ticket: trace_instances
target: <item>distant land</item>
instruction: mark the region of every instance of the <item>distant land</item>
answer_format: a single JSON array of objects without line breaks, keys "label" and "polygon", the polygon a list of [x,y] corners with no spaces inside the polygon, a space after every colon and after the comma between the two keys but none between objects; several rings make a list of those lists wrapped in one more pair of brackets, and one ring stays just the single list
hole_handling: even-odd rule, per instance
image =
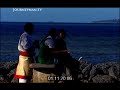
[{"label": "distant land", "polygon": [[[120,19],[114,19],[110,20],[101,20],[88,22],[83,22],[85,23],[81,22],[57,22],[53,21],[43,22],[34,22],[30,21],[33,23],[37,23],[48,24],[77,24],[81,23],[82,24],[87,23],[91,24],[89,23],[120,23]],[[18,21],[3,21],[0,23],[6,23],[10,22],[11,23],[16,23],[14,22],[18,23],[16,22]],[[26,23],[24,22],[18,22],[19,23]]]},{"label": "distant land", "polygon": [[120,23],[120,19],[115,19],[111,20],[105,20],[93,21],[90,23]]}]

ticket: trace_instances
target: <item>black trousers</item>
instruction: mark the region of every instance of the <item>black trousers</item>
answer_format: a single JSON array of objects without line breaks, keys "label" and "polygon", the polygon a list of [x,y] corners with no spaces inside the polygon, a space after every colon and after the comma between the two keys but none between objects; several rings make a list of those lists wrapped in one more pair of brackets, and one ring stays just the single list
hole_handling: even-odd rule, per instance
[{"label": "black trousers", "polygon": [[[60,54],[58,57],[58,61],[62,64],[58,66],[60,67],[58,68],[61,68],[61,71],[60,72],[66,72],[64,68],[65,68],[65,67],[69,69],[69,72],[73,79],[76,80],[78,79],[79,67],[79,61],[75,60],[77,59],[71,58],[73,57],[69,55],[71,54],[65,53]],[[65,71],[63,71],[63,70],[64,70]]]}]

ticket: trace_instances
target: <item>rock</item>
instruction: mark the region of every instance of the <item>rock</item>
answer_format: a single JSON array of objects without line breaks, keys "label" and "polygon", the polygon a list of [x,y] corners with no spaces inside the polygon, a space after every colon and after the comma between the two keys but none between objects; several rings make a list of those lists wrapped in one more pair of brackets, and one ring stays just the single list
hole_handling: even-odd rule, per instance
[{"label": "rock", "polygon": [[93,78],[92,79],[93,83],[114,83],[114,81],[112,77],[108,75],[97,75]]},{"label": "rock", "polygon": [[15,69],[17,66],[17,62],[13,62],[9,61],[11,62],[0,62],[0,73],[4,78],[5,79],[1,78],[0,82],[3,83],[10,83],[12,78],[13,78],[14,72],[15,74]]},{"label": "rock", "polygon": [[[72,67],[73,70],[69,70],[72,68],[67,69],[69,68],[66,69],[66,73],[64,73],[64,76],[70,76],[74,77],[73,80],[76,76],[76,80],[77,79],[82,82],[85,83],[93,82],[94,83],[107,83],[120,82],[120,63],[118,62],[112,62],[100,63],[95,65],[85,62],[87,61],[79,60],[79,62],[75,62],[75,64],[73,62],[73,67],[72,65],[73,69]],[[15,70],[17,66],[17,62],[0,62],[0,83],[18,83],[18,79],[17,79],[13,77],[15,73],[16,70]],[[79,66],[77,70],[77,66],[76,64],[80,64],[78,66]],[[72,71],[73,73],[70,72]]]},{"label": "rock", "polygon": [[88,78],[90,74],[90,71],[92,67],[92,64],[90,64],[87,66],[82,70],[82,74],[83,74],[85,78]]},{"label": "rock", "polygon": [[81,60],[79,60],[79,65],[82,65],[80,64],[85,63]]},{"label": "rock", "polygon": [[107,63],[100,63],[96,65],[95,66],[100,69],[109,68],[111,66]]},{"label": "rock", "polygon": [[0,81],[4,81],[4,76],[2,75],[0,75]]},{"label": "rock", "polygon": [[[41,71],[41,70],[36,70],[36,69],[33,69],[33,78],[32,78],[33,83],[54,83],[55,81],[54,77],[56,77],[56,75],[54,73],[51,72],[47,73],[45,71],[47,71],[47,70],[44,70],[44,72]],[[49,69],[48,69],[49,70]]]},{"label": "rock", "polygon": [[0,81],[0,83],[10,83],[6,80],[2,81]]},{"label": "rock", "polygon": [[91,71],[90,72],[90,78],[94,76],[95,74],[108,75],[109,75],[115,78],[118,77],[119,77],[120,73],[120,64],[117,62],[108,62],[104,63],[100,63],[93,66]]},{"label": "rock", "polygon": [[65,71],[66,76],[71,76],[70,69],[66,67],[66,73]]},{"label": "rock", "polygon": [[[118,80],[120,79],[120,63],[114,63],[112,66],[114,73]],[[109,73],[110,75],[110,72]]]},{"label": "rock", "polygon": [[81,74],[79,74],[78,77],[78,79],[83,79],[83,75]]},{"label": "rock", "polygon": [[4,69],[8,70],[11,70],[17,67],[17,62],[7,62],[3,65]]},{"label": "rock", "polygon": [[88,66],[88,63],[85,61],[80,60],[79,63],[80,61],[79,69],[82,70],[87,66]]},{"label": "rock", "polygon": [[89,82],[95,75],[97,75],[97,71],[95,66],[93,66],[90,72]]},{"label": "rock", "polygon": [[19,83],[19,79],[15,78],[14,77],[11,81],[11,83]]},{"label": "rock", "polygon": [[85,74],[85,72],[89,71],[91,69],[92,65],[93,64],[89,64],[89,65],[85,67],[82,71],[83,74]]},{"label": "rock", "polygon": [[83,83],[90,83],[86,80],[79,80]]},{"label": "rock", "polygon": [[120,62],[107,62],[105,63],[111,66],[114,65],[118,65],[119,64],[120,66]]},{"label": "rock", "polygon": [[110,65],[106,63],[102,63],[95,65],[95,66],[97,70],[98,75],[99,74],[102,74],[105,75],[103,74],[108,75],[109,74],[108,70],[110,67]]},{"label": "rock", "polygon": [[1,74],[6,76],[10,71],[11,70],[17,67],[17,62],[1,62],[0,65],[1,65],[0,68],[0,72]]},{"label": "rock", "polygon": [[112,66],[112,67],[108,69],[109,73],[109,75],[115,79],[118,79],[119,73],[118,75],[118,71],[116,67],[117,66]]},{"label": "rock", "polygon": [[[89,82],[95,75],[102,75],[103,76],[99,76],[102,77],[106,75],[110,76],[110,77],[115,80],[112,81],[119,81],[120,79],[120,63],[118,62],[109,62],[105,63],[100,63],[93,66],[91,71],[90,72]],[[95,79],[97,78],[93,79],[93,80],[97,80]],[[107,79],[109,78],[104,78]],[[101,82],[103,82],[102,80]],[[98,76],[96,76],[96,77],[97,77]],[[106,81],[105,80],[105,82],[106,82]]]},{"label": "rock", "polygon": [[9,83],[4,77],[3,75],[0,75],[0,83]]},{"label": "rock", "polygon": [[13,69],[7,74],[7,77],[11,77],[15,74],[16,70],[16,69],[17,68]]},{"label": "rock", "polygon": [[12,69],[7,75],[7,78],[10,82],[12,80],[16,71],[16,69]]}]

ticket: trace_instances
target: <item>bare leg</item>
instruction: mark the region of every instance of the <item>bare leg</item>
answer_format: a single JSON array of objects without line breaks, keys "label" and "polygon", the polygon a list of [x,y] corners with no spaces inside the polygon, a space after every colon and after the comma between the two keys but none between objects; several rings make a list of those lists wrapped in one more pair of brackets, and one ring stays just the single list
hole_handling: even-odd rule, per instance
[{"label": "bare leg", "polygon": [[27,79],[19,79],[19,83],[27,83]]}]

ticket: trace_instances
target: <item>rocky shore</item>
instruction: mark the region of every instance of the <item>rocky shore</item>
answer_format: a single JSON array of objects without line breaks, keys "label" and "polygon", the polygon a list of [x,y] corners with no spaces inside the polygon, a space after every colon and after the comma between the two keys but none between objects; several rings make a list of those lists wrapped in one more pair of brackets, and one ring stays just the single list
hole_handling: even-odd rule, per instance
[{"label": "rocky shore", "polygon": [[120,62],[111,62],[101,63],[94,65],[90,64],[85,61],[82,61],[81,59],[80,64],[80,71],[81,71],[79,75],[78,76],[79,80],[85,83],[120,83]]},{"label": "rocky shore", "polygon": [[9,61],[11,62],[0,62],[0,83],[9,83],[16,82],[17,84],[18,80],[14,78],[13,78],[16,70],[17,64],[17,62],[13,62]]},{"label": "rocky shore", "polygon": [[[111,62],[101,63],[94,65],[90,63],[85,62],[87,61],[80,60],[79,63],[79,70],[78,79],[80,82],[87,83],[120,83],[120,62]],[[0,62],[0,83],[18,83],[18,79],[15,79],[14,76],[16,70],[17,64],[17,62]]]}]

